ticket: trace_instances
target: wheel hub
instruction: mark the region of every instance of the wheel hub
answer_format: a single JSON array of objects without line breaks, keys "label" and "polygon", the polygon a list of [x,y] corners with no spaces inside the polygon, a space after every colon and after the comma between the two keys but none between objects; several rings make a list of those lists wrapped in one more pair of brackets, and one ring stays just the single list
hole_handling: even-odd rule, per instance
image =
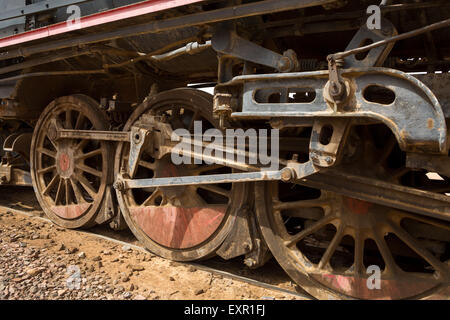
[{"label": "wheel hub", "polygon": [[74,169],[74,155],[73,150],[67,147],[62,147],[57,153],[56,162],[58,174],[63,178],[69,178],[72,176]]}]

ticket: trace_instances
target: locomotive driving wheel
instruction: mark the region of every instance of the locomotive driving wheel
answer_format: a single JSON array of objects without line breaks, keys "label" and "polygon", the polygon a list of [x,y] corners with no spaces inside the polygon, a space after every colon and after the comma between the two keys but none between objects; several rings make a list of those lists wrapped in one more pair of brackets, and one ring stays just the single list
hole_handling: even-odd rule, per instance
[{"label": "locomotive driving wheel", "polygon": [[94,100],[84,95],[74,95],[56,99],[44,110],[35,128],[31,146],[31,173],[34,190],[41,207],[49,218],[57,224],[67,228],[92,227],[104,197],[108,177],[112,166],[108,164],[111,154],[108,143],[84,139],[55,139],[55,124],[64,129],[91,130],[108,130],[107,119]]},{"label": "locomotive driving wheel", "polygon": [[[119,203],[126,222],[136,237],[152,252],[168,259],[180,261],[192,261],[209,257],[214,254],[231,230],[235,220],[234,212],[240,207],[245,199],[245,184],[212,184],[210,185],[200,185],[138,189],[117,192]],[[176,89],[160,93],[144,102],[133,114],[123,130],[127,131],[144,114],[162,117],[174,129],[185,129],[194,134],[194,121],[201,122],[203,132],[208,129],[218,127],[218,122],[212,118],[212,96],[201,91],[190,89]],[[170,177],[230,173],[231,169],[220,165],[194,164],[173,165],[170,153],[160,159],[154,159],[148,150],[143,150],[139,159],[135,179]],[[120,168],[127,168],[129,149],[129,144],[120,144],[116,154],[116,172]]]},{"label": "locomotive driving wheel", "polygon": [[[449,222],[437,220],[412,213],[344,196],[336,193],[295,184],[273,182],[256,185],[256,205],[258,221],[264,237],[273,254],[284,269],[299,285],[315,297],[323,299],[413,299],[445,297],[450,279],[450,257],[449,253],[450,233]],[[342,170],[349,170],[353,173],[370,171],[370,176],[405,184],[405,181],[420,180],[422,189],[437,190],[436,181],[432,181],[427,185],[421,177],[427,172],[414,172],[402,166],[398,149],[392,136],[381,147],[363,135],[364,139],[359,153],[352,154],[362,165],[360,169],[353,165],[342,165]],[[443,177],[438,185],[441,193],[448,193],[450,189],[447,178]]]}]

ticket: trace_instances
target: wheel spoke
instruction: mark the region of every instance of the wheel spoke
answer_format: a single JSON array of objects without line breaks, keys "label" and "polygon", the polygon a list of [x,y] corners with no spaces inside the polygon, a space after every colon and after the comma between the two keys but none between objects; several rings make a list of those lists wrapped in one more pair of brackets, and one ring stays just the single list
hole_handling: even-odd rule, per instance
[{"label": "wheel spoke", "polygon": [[63,190],[62,192],[63,186],[63,179],[59,179],[59,181],[56,195],[55,200],[55,205],[62,204],[62,198]]},{"label": "wheel spoke", "polygon": [[155,201],[157,197],[162,195],[162,194],[159,188],[157,188],[142,204],[141,206],[146,206],[155,205]]},{"label": "wheel spoke", "polygon": [[198,188],[213,192],[214,193],[219,194],[228,198],[230,197],[230,191],[219,187],[215,185],[199,185]]},{"label": "wheel spoke", "polygon": [[77,179],[83,187],[86,190],[93,200],[96,196],[97,195],[97,191],[95,190],[91,184],[83,175],[79,174],[77,175]]},{"label": "wheel spoke", "polygon": [[391,273],[392,274],[398,273],[399,269],[386,242],[382,235],[375,231],[374,234],[374,239],[377,246],[385,263],[387,272]]},{"label": "wheel spoke", "polygon": [[339,244],[342,238],[344,232],[344,228],[342,222],[339,226],[337,231],[332,240],[328,246],[318,265],[318,268],[321,269],[325,268],[328,265],[331,258]]},{"label": "wheel spoke", "polygon": [[47,140],[48,139],[55,150],[58,150],[58,147],[56,143],[54,142],[56,141],[54,141],[47,136]]},{"label": "wheel spoke", "polygon": [[43,191],[43,195],[48,195],[48,194],[56,184],[58,182],[59,176],[60,175],[55,175],[50,182]]},{"label": "wheel spoke", "polygon": [[77,204],[79,204],[83,202],[85,202],[81,192],[77,184],[78,181],[77,181],[75,177],[71,177],[70,180],[70,182],[76,198]]},{"label": "wheel spoke", "polygon": [[85,119],[84,115],[80,112],[78,115],[74,129],[81,129],[82,127],[83,122],[84,124],[84,119]]},{"label": "wheel spoke", "polygon": [[194,207],[203,207],[208,206],[208,203],[203,198],[197,191],[197,186],[192,185],[194,186],[187,186],[188,190],[184,196],[180,200],[181,204]]},{"label": "wheel spoke", "polygon": [[102,154],[102,149],[100,148],[93,151],[80,155],[75,157],[76,160],[83,160],[97,156]]},{"label": "wheel spoke", "polygon": [[396,235],[407,245],[420,256],[426,261],[437,271],[443,272],[444,274],[448,272],[442,262],[441,262],[430,252],[421,245],[415,238],[410,235],[403,229],[391,223],[390,222],[390,226]]},{"label": "wheel spoke", "polygon": [[84,148],[89,142],[89,140],[85,139],[82,140],[76,145],[75,150],[77,150],[82,151]]},{"label": "wheel spoke", "polygon": [[362,275],[364,270],[363,258],[364,256],[364,240],[361,233],[361,230],[356,230],[356,235],[354,241],[355,241],[354,256],[354,273],[357,275]]},{"label": "wheel spoke", "polygon": [[401,219],[399,223],[404,219],[407,218],[433,226],[444,229],[450,231],[450,224],[445,222],[441,220],[437,220],[420,215],[405,212],[397,210],[396,210],[392,212],[394,212],[399,215],[400,215]]},{"label": "wheel spoke", "polygon": [[68,179],[64,179],[65,193],[65,200],[66,205],[69,205],[70,203],[70,198],[69,185],[69,181]]},{"label": "wheel spoke", "polygon": [[149,161],[139,160],[138,163],[138,165],[148,169],[153,170],[156,168],[156,164],[155,163],[147,162]]},{"label": "wheel spoke", "polygon": [[45,148],[41,147],[42,148],[37,148],[37,150],[38,152],[46,155],[47,156],[48,156],[52,158],[56,158],[56,152],[49,150]]},{"label": "wheel spoke", "polygon": [[56,165],[52,165],[52,166],[46,168],[40,169],[36,172],[41,175],[46,173],[51,172],[54,170],[56,170]]},{"label": "wheel spoke", "polygon": [[73,110],[69,109],[67,110],[66,111],[65,128],[68,129],[72,129],[72,111]]},{"label": "wheel spoke", "polygon": [[102,172],[90,167],[83,164],[77,164],[76,167],[81,170],[90,174],[98,177],[102,177]]},{"label": "wheel spoke", "polygon": [[305,237],[317,231],[335,219],[335,215],[327,215],[322,218],[307,228],[297,234],[293,236],[289,240],[285,241],[285,245],[289,247],[296,244]]},{"label": "wheel spoke", "polygon": [[308,208],[317,207],[319,208],[329,204],[329,201],[320,199],[312,199],[310,200],[303,200],[288,202],[279,202],[273,205],[275,211],[276,210],[285,210],[299,208]]}]

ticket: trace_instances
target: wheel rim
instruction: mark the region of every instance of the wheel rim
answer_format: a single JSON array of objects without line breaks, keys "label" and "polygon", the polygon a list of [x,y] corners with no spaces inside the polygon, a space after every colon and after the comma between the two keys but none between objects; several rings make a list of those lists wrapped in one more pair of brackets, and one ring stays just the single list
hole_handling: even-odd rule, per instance
[{"label": "wheel rim", "polygon": [[[279,183],[257,184],[256,192],[257,215],[262,232],[272,252],[286,272],[306,290],[317,298],[330,298],[389,299],[423,298],[437,295],[449,285],[449,223],[347,197],[331,192],[309,188],[304,186]],[[386,163],[390,153],[396,151],[389,139],[382,152],[368,142],[363,146],[361,154],[376,162],[377,167],[372,167],[370,176],[385,176],[385,180],[400,181],[410,174],[406,169],[400,167],[390,168]],[[370,277],[373,271],[368,272],[367,268],[372,265],[380,267],[380,289],[374,288],[367,282],[373,283]],[[352,173],[362,172],[359,168],[343,165],[344,169],[352,168]],[[367,161],[361,167],[365,167],[367,172]],[[377,158],[369,156],[377,154]]]},{"label": "wheel rim", "polygon": [[45,213],[56,223],[68,228],[75,228],[91,226],[96,216],[103,199],[107,183],[109,166],[107,162],[110,152],[106,143],[83,139],[68,139],[53,141],[49,138],[54,134],[50,128],[55,121],[64,129],[93,130],[107,130],[107,120],[103,113],[99,110],[95,101],[85,96],[78,95],[56,99],[46,108],[36,126],[32,141],[31,156],[33,185],[38,199]]},{"label": "wheel rim", "polygon": [[[126,221],[139,240],[144,243],[149,250],[164,257],[175,260],[188,261],[202,259],[214,254],[229,232],[234,222],[234,209],[243,199],[242,187],[238,187],[241,194],[236,198],[236,188],[227,183],[220,185],[208,185],[152,188],[148,189],[129,190],[122,194],[118,191],[118,199]],[[185,89],[178,89],[162,93],[158,95],[137,110],[125,127],[127,131],[142,114],[147,113],[154,115],[163,116],[173,129],[183,128],[193,131],[194,121],[202,121],[203,131],[218,125],[212,118],[211,110],[212,102],[211,96],[197,90]],[[214,174],[232,172],[226,167],[215,165],[173,165],[169,154],[157,161],[144,151],[141,156],[135,178],[154,178],[180,176],[190,176],[202,174]],[[116,168],[126,167],[127,163],[128,146],[123,145],[119,147],[116,159]]]}]

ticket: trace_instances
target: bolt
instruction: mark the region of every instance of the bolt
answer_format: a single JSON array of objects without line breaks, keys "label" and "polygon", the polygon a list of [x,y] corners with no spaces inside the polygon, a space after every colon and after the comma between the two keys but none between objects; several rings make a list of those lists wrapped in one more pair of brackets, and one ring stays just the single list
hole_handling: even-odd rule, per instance
[{"label": "bolt", "polygon": [[54,125],[50,125],[48,129],[47,135],[51,141],[52,141],[56,140],[57,136],[57,130],[55,126]]},{"label": "bolt", "polygon": [[291,60],[287,57],[282,57],[278,62],[278,67],[279,71],[283,72],[287,72],[291,70],[292,66]]},{"label": "bolt", "polygon": [[297,154],[293,154],[292,158],[292,162],[293,161],[297,162],[299,157],[299,155]]},{"label": "bolt", "polygon": [[108,208],[107,215],[110,219],[111,218],[114,216],[114,212],[113,212],[112,208]]},{"label": "bolt", "polygon": [[116,181],[114,184],[114,188],[119,191],[122,192],[125,190],[125,186],[123,182],[121,181]]},{"label": "bolt", "polygon": [[138,133],[137,133],[133,136],[134,142],[135,144],[139,144],[141,140],[141,135]]},{"label": "bolt", "polygon": [[0,183],[3,184],[5,184],[7,181],[7,177],[6,176],[2,176],[0,179]]},{"label": "bolt", "polygon": [[291,168],[287,168],[286,166],[281,172],[281,180],[285,182],[291,181],[295,176],[295,173],[293,169]]},{"label": "bolt", "polygon": [[330,87],[330,95],[334,98],[339,98],[341,96],[342,92],[342,85],[338,82],[332,81]]},{"label": "bolt", "polygon": [[327,156],[325,160],[327,164],[332,164],[333,163],[333,159],[329,156]]},{"label": "bolt", "polygon": [[247,258],[245,259],[244,260],[244,264],[250,268],[254,267],[256,264],[257,263],[255,259],[251,258]]},{"label": "bolt", "polygon": [[330,83],[329,92],[330,96],[335,100],[342,100],[346,97],[347,93],[346,86],[339,82],[333,81]]},{"label": "bolt", "polygon": [[387,36],[391,34],[391,27],[388,25],[386,25],[382,27],[381,31],[383,35]]}]

